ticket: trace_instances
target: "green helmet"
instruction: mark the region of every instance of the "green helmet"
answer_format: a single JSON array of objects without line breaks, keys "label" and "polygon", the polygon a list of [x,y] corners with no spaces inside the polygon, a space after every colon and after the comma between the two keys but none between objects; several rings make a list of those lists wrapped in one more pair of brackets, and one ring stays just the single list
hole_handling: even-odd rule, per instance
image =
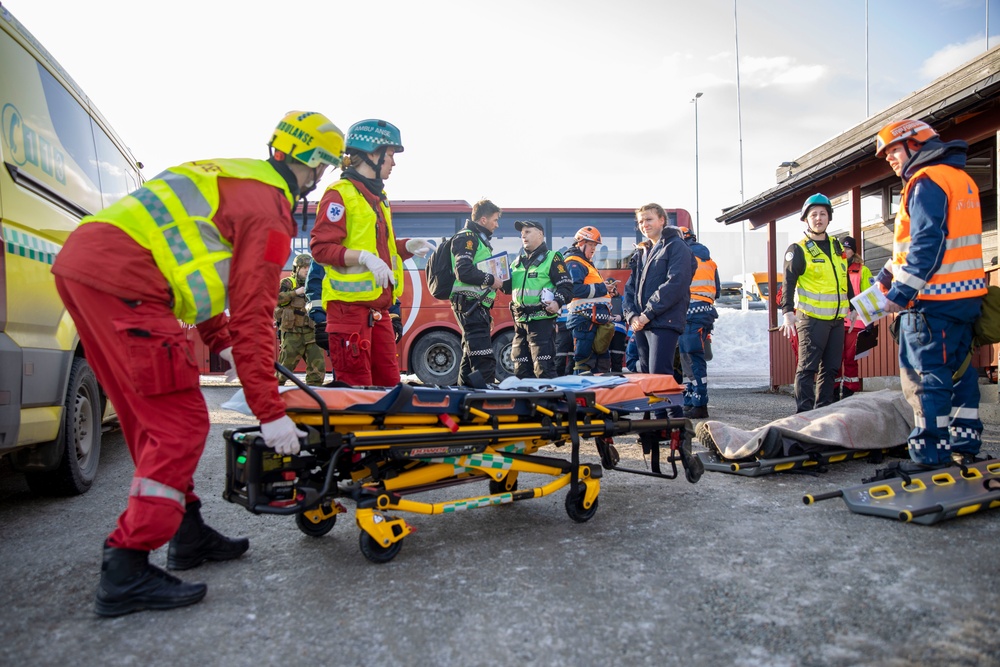
[{"label": "green helmet", "polygon": [[293,270],[297,270],[301,267],[309,267],[311,263],[312,259],[310,255],[304,253],[296,256],[293,262]]},{"label": "green helmet", "polygon": [[386,121],[377,119],[367,119],[353,124],[349,129],[346,139],[346,148],[356,150],[365,153],[372,153],[382,147],[394,147],[397,153],[403,152],[403,148],[399,129]]},{"label": "green helmet", "polygon": [[832,204],[829,198],[822,194],[818,193],[809,197],[805,202],[802,208],[800,220],[805,222],[809,209],[813,206],[822,206],[826,208],[830,219],[832,220],[833,214]]}]

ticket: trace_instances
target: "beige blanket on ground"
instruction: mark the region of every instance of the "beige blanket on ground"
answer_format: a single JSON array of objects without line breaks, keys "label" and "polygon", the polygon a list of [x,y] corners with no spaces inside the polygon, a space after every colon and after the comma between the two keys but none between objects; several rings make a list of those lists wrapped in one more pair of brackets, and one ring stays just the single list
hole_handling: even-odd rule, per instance
[{"label": "beige blanket on ground", "polygon": [[807,451],[825,447],[836,449],[883,449],[904,444],[914,425],[913,412],[900,390],[886,390],[860,393],[826,407],[785,417],[752,431],[745,431],[718,421],[707,421],[697,425],[696,434],[703,446],[716,450],[726,459],[738,460],[756,456],[766,443],[769,457],[774,457],[773,450],[783,442],[787,448],[789,441],[800,442]]}]

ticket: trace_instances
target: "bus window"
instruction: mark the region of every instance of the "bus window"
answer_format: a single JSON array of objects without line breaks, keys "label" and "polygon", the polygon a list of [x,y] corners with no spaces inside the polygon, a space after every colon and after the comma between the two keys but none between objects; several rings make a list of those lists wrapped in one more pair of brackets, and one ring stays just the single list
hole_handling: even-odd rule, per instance
[{"label": "bus window", "polygon": [[[394,216],[393,221],[394,232],[397,238],[410,238],[429,239],[438,244],[451,238],[465,222],[452,215],[432,215],[410,215]],[[414,256],[412,260],[417,269],[423,270],[426,265],[427,258]]]},{"label": "bus window", "polygon": [[574,241],[575,233],[584,226],[595,226],[601,233],[602,243],[597,249],[593,259],[594,265],[598,270],[627,268],[627,261],[638,239],[635,221],[631,214],[613,215],[582,217],[552,217],[552,248],[564,252]]},{"label": "bus window", "polygon": [[544,225],[544,218],[525,216],[514,214],[510,215],[502,215],[499,226],[494,232],[490,242],[495,255],[507,251],[509,265],[518,256],[523,246],[519,232],[514,229],[514,221],[524,219],[531,219],[540,222]]}]

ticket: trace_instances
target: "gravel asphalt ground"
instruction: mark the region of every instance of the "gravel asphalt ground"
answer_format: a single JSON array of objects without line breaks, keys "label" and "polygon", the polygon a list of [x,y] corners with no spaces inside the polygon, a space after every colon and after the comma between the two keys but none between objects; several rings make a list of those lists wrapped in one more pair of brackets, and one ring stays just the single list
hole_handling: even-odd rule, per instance
[{"label": "gravel asphalt ground", "polygon": [[[875,467],[866,461],[837,464],[821,475],[780,474],[751,478],[708,472],[697,485],[607,471],[602,481],[599,512],[587,523],[571,522],[563,508],[564,492],[524,502],[443,516],[405,515],[419,530],[407,538],[398,557],[384,566],[370,563],[360,554],[352,504],[327,537],[305,537],[289,517],[257,516],[223,500],[223,429],[253,421],[219,407],[235,387],[205,385],[213,426],[196,478],[207,521],[227,534],[250,536],[252,548],[240,561],[205,565],[180,576],[209,583],[208,597],[195,606],[167,612],[142,612],[115,619],[100,619],[92,612],[102,542],[123,507],[133,469],[120,432],[105,434],[99,479],[87,495],[60,499],[32,497],[20,475],[0,471],[0,655],[1,665],[456,665],[735,665],[742,666],[965,665],[983,667],[1000,665],[999,512],[985,512],[929,527],[851,513],[840,499],[805,507],[801,496],[855,485]],[[791,396],[747,389],[714,389],[710,401],[711,417],[751,429],[793,412]],[[640,448],[621,438],[622,464],[644,466]],[[989,423],[985,448],[1000,452],[1000,426]],[[471,486],[434,492],[457,497],[487,492]],[[582,448],[585,460],[598,460],[590,442]],[[152,562],[165,566],[165,548],[153,553]]]}]

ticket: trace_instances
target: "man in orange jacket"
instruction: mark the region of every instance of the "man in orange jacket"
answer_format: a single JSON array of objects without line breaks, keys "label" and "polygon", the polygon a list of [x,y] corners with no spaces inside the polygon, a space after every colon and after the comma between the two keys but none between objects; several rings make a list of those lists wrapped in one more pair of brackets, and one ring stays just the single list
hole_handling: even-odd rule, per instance
[{"label": "man in orange jacket", "polygon": [[972,462],[980,450],[983,425],[978,415],[979,395],[977,371],[969,364],[956,380],[952,380],[972,347],[973,321],[978,317],[986,287],[982,258],[982,221],[978,187],[965,170],[968,145],[962,141],[942,142],[937,132],[921,120],[903,120],[889,123],[876,134],[877,156],[883,157],[904,183],[895,224],[893,253],[876,279],[886,291],[886,312],[899,314],[899,362],[903,392],[914,410],[915,426],[907,441],[912,461],[899,467],[911,473]]}]

